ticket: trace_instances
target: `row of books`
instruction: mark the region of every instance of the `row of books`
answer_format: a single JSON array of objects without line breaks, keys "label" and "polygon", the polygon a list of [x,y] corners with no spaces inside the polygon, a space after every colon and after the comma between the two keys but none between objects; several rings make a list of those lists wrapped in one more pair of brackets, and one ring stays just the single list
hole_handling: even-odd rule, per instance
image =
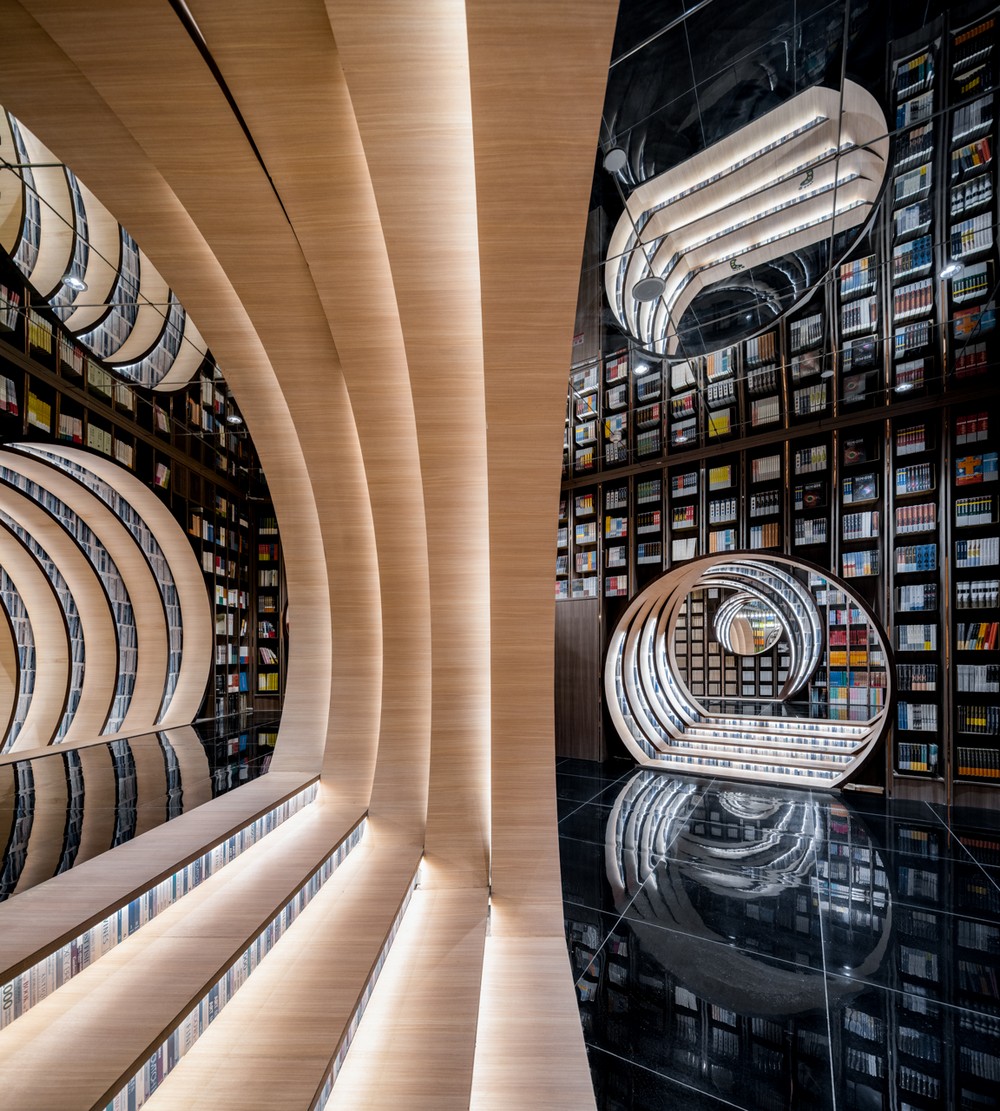
[{"label": "row of books", "polygon": [[963,651],[994,651],[997,647],[998,630],[1000,622],[986,622],[958,623],[956,627],[956,649]]},{"label": "row of books", "polygon": [[994,735],[1000,734],[1000,706],[992,705],[980,705],[958,704],[957,709],[957,725],[959,732]]},{"label": "row of books", "polygon": [[965,692],[1000,693],[1000,664],[975,665],[959,663],[956,668],[957,674],[957,690]]},{"label": "row of books", "polygon": [[956,527],[968,527],[993,523],[994,519],[994,498],[990,495],[985,496],[957,498],[955,504],[955,521]]},{"label": "row of books", "polygon": [[897,687],[902,691],[933,691],[937,690],[938,666],[935,662],[927,664],[896,664]]}]

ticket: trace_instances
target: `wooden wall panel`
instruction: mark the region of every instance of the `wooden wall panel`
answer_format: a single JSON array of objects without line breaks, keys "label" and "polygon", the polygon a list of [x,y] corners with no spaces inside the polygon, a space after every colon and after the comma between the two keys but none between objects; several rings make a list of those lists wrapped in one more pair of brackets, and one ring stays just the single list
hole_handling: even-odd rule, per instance
[{"label": "wooden wall panel", "polygon": [[[553,721],[554,533],[558,504],[566,389],[593,166],[617,7],[613,0],[560,0],[554,2],[470,0],[468,11],[483,309],[483,334],[489,450],[492,743],[493,854],[491,860],[495,933],[562,935],[555,811]],[[526,168],[534,184],[525,188]]]},{"label": "wooden wall panel", "polygon": [[384,234],[412,388],[425,506],[430,583],[432,715],[426,848],[428,884],[486,885],[488,872],[489,614],[483,587],[489,572],[481,316],[467,44],[462,0],[415,5],[407,0],[338,0],[327,8],[354,109]]},{"label": "wooden wall panel", "polygon": [[[358,430],[372,510],[378,556],[382,638],[382,683],[378,765],[370,811],[409,827],[421,838],[426,815],[430,720],[430,620],[427,547],[421,467],[405,349],[379,215],[350,99],[323,0],[299,0],[281,5],[255,0],[236,9],[222,0],[196,0],[190,8],[253,133],[308,262],[338,352]],[[250,43],[233,31],[249,19],[259,32]],[[327,766],[334,779],[338,772],[332,761]]]},{"label": "wooden wall panel", "polygon": [[601,690],[594,678],[602,673],[600,620],[600,599],[578,599],[562,602],[556,606],[555,659],[555,698],[556,756],[600,761],[606,758],[606,747],[601,728]]}]

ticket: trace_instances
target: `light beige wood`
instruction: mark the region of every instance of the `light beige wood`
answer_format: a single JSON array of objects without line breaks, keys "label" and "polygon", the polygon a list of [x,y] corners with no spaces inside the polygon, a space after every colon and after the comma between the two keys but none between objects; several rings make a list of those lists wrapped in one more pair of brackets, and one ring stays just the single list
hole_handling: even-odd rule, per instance
[{"label": "light beige wood", "polygon": [[457,889],[421,890],[415,893],[334,1087],[333,1106],[340,1111],[350,1109],[428,1111],[462,1110],[469,1108],[486,927],[486,892]]},{"label": "light beige wood", "polygon": [[77,607],[84,644],[85,664],[79,702],[63,741],[68,744],[98,736],[104,727],[114,695],[117,672],[117,642],[114,622],[105,592],[101,587],[93,567],[79,547],[57,520],[33,500],[12,487],[0,483],[0,508],[29,533],[57,566]]},{"label": "light beige wood", "polygon": [[63,614],[50,582],[34,558],[15,535],[4,525],[0,524],[0,563],[18,592],[24,605],[33,636],[35,669],[34,684],[21,729],[8,750],[21,752],[47,745],[57,730],[63,714],[69,685],[69,647]]},{"label": "light beige wood", "polygon": [[[492,749],[493,850],[491,861],[494,933],[562,935],[554,786],[553,691],[553,537],[557,516],[566,389],[593,164],[616,13],[612,0],[495,3],[473,0],[468,5],[469,47],[476,148],[476,178],[483,293],[483,334],[489,450]],[[526,192],[523,187],[526,166],[540,184]]]},{"label": "light beige wood", "polygon": [[18,654],[13,632],[6,611],[0,606],[0,725],[1,735],[5,735],[15,709],[18,690]]},{"label": "light beige wood", "polygon": [[89,251],[84,278],[88,288],[74,302],[74,311],[66,318],[66,327],[77,333],[84,331],[96,323],[107,311],[106,301],[110,298],[121,261],[122,247],[119,224],[87,187],[85,183],[78,180],[87,214]]},{"label": "light beige wood", "polygon": [[[276,906],[283,906],[355,820],[339,806],[316,806],[298,815],[179,900],[0,1033],[0,1069],[5,1077],[4,1108],[80,1109],[103,1105],[167,1036],[195,1001],[202,997],[261,930]],[[346,995],[350,980],[356,997],[359,989],[357,972],[349,976],[346,970],[354,962],[363,965],[363,933],[359,928],[330,964],[337,968]],[[381,877],[386,890],[393,888],[389,876],[407,871],[403,854],[385,853]],[[380,869],[373,868],[365,896],[377,905],[379,900],[372,881]]]},{"label": "light beige wood", "polygon": [[[0,77],[8,104],[54,147],[133,232],[199,325],[226,372],[259,449],[284,536],[296,538],[286,563],[291,626],[286,710],[276,764],[294,768],[318,767],[327,737],[332,684],[332,619],[336,619],[342,651],[337,660],[337,717],[332,727],[347,756],[362,752],[357,776],[345,764],[342,779],[360,797],[367,796],[378,702],[378,605],[366,507],[352,425],[331,369],[330,345],[307,320],[316,295],[303,288],[305,271],[275,197],[212,78],[206,74],[193,45],[166,5],[104,5],[92,11],[55,4],[26,11],[11,3],[3,5],[8,35],[0,45],[4,63]],[[336,582],[353,584],[332,599],[313,478],[327,498],[324,516]],[[308,462],[292,419],[300,420],[317,455]],[[205,174],[205,166],[226,165],[227,174]],[[75,56],[70,60],[45,31],[49,31]],[[145,36],[142,50],[122,35]],[[130,86],[146,90],[137,100]]]},{"label": "light beige wood", "polygon": [[[23,219],[24,201],[24,190],[19,176],[15,171],[5,168],[0,170],[0,245],[8,255],[13,254],[16,249]],[[6,164],[16,164],[19,159],[9,121],[5,113],[0,112],[0,156]]]},{"label": "light beige wood", "polygon": [[75,217],[67,179],[64,171],[45,146],[31,132],[23,132],[22,136],[26,148],[28,161],[33,164],[31,172],[35,191],[39,199],[41,230],[36,261],[27,278],[44,299],[49,297],[59,288],[63,276],[69,268],[73,253]]},{"label": "light beige wood", "polygon": [[[273,773],[234,792],[220,797],[108,853],[114,822],[113,777],[104,774],[100,782],[111,784],[110,798],[95,792],[95,809],[85,813],[81,855],[86,850],[88,836],[96,840],[99,833],[108,837],[96,850],[104,854],[63,874],[56,879],[0,904],[0,927],[4,941],[0,962],[0,983],[4,983],[133,898],[202,853],[206,847],[216,845],[306,785],[308,777]],[[99,757],[111,762],[106,747],[80,749],[86,777],[89,762]],[[103,818],[100,832],[91,816]]]},{"label": "light beige wood", "polygon": [[472,1111],[510,1111],[511,1107],[577,1111],[595,1106],[577,1005],[572,985],[572,977],[564,936],[543,938],[493,937],[487,938],[471,1104]]},{"label": "light beige wood", "polygon": [[134,324],[121,347],[111,353],[108,360],[113,366],[133,362],[142,358],[155,344],[164,328],[168,309],[169,288],[143,251],[139,250],[139,288],[138,307]]},{"label": "light beige wood", "polygon": [[[610,3],[416,6],[403,0],[328,4],[329,32],[308,0],[238,12],[220,0],[194,0],[191,10],[239,104],[285,210],[196,50],[164,0],[95,3],[43,0],[24,7],[2,0],[0,10],[17,50],[0,40],[0,96],[63,156],[130,229],[196,320],[227,375],[261,453],[288,553],[291,642],[286,710],[273,766],[327,772],[331,790],[402,824],[407,853],[417,850],[426,790],[427,895],[449,897],[485,889],[492,846],[494,955],[480,1009],[474,1095],[505,1059],[521,1107],[543,1106],[553,1054],[563,1054],[562,1079],[584,1107],[591,1098],[559,914],[552,745],[552,533],[557,501],[564,400],[590,176],[614,12]],[[261,1066],[262,1085],[305,1057],[314,1075],[320,1051],[294,1010],[296,994],[311,990],[315,968],[306,961],[264,981],[267,961],[246,987],[281,1044]],[[248,1090],[240,1066],[225,1053],[225,1013],[155,1098],[168,1107],[211,1088],[214,1106],[278,1105],[267,1087]],[[345,938],[387,927],[387,904],[340,903]],[[461,960],[462,1006],[438,1016],[446,1025],[479,991],[475,962]],[[517,1036],[507,983],[517,983],[535,1049]],[[407,546],[391,523],[398,512],[412,529],[413,583],[407,595]],[[170,844],[196,812],[133,843]],[[156,981],[181,965],[150,949],[148,973]],[[407,459],[423,513],[400,490],[400,459]],[[468,1038],[455,1040],[450,1062],[460,1073],[470,1062]],[[203,973],[187,966],[170,989],[193,991]],[[430,972],[417,971],[414,998],[434,998]],[[536,166],[545,188],[524,189],[525,164]],[[225,903],[205,903],[206,925],[219,925]],[[332,1028],[347,1013],[336,996]],[[43,1067],[39,1056],[22,1064],[27,1074]],[[415,1063],[419,1037],[401,1060]],[[420,1093],[415,1067],[406,1093]],[[309,1093],[280,1104],[305,1107]]]},{"label": "light beige wood", "polygon": [[147,1104],[150,1109],[195,1106],[209,1089],[214,1111],[269,1111],[278,1107],[307,1109],[318,1090],[382,945],[384,936],[419,860],[419,851],[395,840],[387,831],[372,830],[371,846],[361,846],[340,869],[286,935]]},{"label": "light beige wood", "polygon": [[63,850],[68,792],[64,760],[60,753],[35,759],[31,765],[34,788],[32,825],[24,865],[15,888],[15,895],[54,876],[58,867]]},{"label": "light beige wood", "polygon": [[482,587],[489,572],[481,311],[468,57],[463,0],[444,0],[429,7],[400,0],[339,0],[327,7],[379,210],[409,369],[424,490],[431,606],[432,730],[426,845],[429,884],[481,885],[488,876],[489,828],[490,631],[488,605]]},{"label": "light beige wood", "polygon": [[[228,86],[234,93],[296,231],[337,346],[364,457],[378,552],[382,639],[382,690],[378,764],[370,810],[419,831],[425,822],[430,734],[430,620],[424,499],[408,369],[392,281],[379,215],[350,99],[322,0],[305,0],[279,5],[259,0],[236,9],[230,4],[199,0],[190,7]],[[262,30],[250,43],[237,30],[247,20]],[[330,774],[339,774],[331,760]]]}]

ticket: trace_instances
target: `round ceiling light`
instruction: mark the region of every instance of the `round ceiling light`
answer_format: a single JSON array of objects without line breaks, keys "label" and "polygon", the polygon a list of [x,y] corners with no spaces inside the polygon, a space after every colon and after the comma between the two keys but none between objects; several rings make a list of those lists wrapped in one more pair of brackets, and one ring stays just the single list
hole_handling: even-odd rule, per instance
[{"label": "round ceiling light", "polygon": [[650,276],[636,282],[633,287],[633,297],[640,302],[652,302],[662,296],[666,283],[662,277]]},{"label": "round ceiling light", "polygon": [[906,392],[913,389],[913,382],[901,382],[894,386],[894,392]]},{"label": "round ceiling light", "polygon": [[625,150],[617,145],[608,149],[605,154],[603,162],[605,170],[611,173],[617,173],[624,169],[627,163],[627,155]]},{"label": "round ceiling light", "polygon": [[244,424],[243,419],[238,413],[231,413],[226,416],[226,423],[236,426]]},{"label": "round ceiling light", "polygon": [[86,282],[81,278],[73,274],[68,274],[63,277],[63,282],[66,286],[75,291],[80,292],[86,291],[88,287]]},{"label": "round ceiling light", "polygon": [[940,279],[949,279],[961,273],[963,269],[963,264],[956,262],[951,262],[944,266],[940,273]]}]

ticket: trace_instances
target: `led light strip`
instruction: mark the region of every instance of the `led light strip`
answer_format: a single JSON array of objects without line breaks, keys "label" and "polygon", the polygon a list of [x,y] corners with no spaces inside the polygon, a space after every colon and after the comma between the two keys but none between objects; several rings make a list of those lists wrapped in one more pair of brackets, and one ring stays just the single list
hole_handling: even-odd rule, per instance
[{"label": "led light strip", "polygon": [[135,1074],[106,1105],[106,1111],[130,1111],[141,1106],[150,1097],[189,1049],[193,1046],[253,972],[263,958],[279,941],[283,934],[318,893],[347,857],[362,842],[367,826],[367,818],[362,818],[265,927]]},{"label": "led light strip", "polygon": [[0,1029],[4,1028],[92,964],[245,851],[316,799],[319,784],[314,782],[258,818],[154,886],[141,893],[129,902],[0,987]]},{"label": "led light strip", "polygon": [[409,905],[412,895],[420,880],[420,870],[419,866],[408,886],[402,902],[381,949],[348,1025],[326,1074],[320,1091],[310,1106],[310,1111],[323,1111],[329,1101],[335,1081],[341,1069],[373,991]]}]

